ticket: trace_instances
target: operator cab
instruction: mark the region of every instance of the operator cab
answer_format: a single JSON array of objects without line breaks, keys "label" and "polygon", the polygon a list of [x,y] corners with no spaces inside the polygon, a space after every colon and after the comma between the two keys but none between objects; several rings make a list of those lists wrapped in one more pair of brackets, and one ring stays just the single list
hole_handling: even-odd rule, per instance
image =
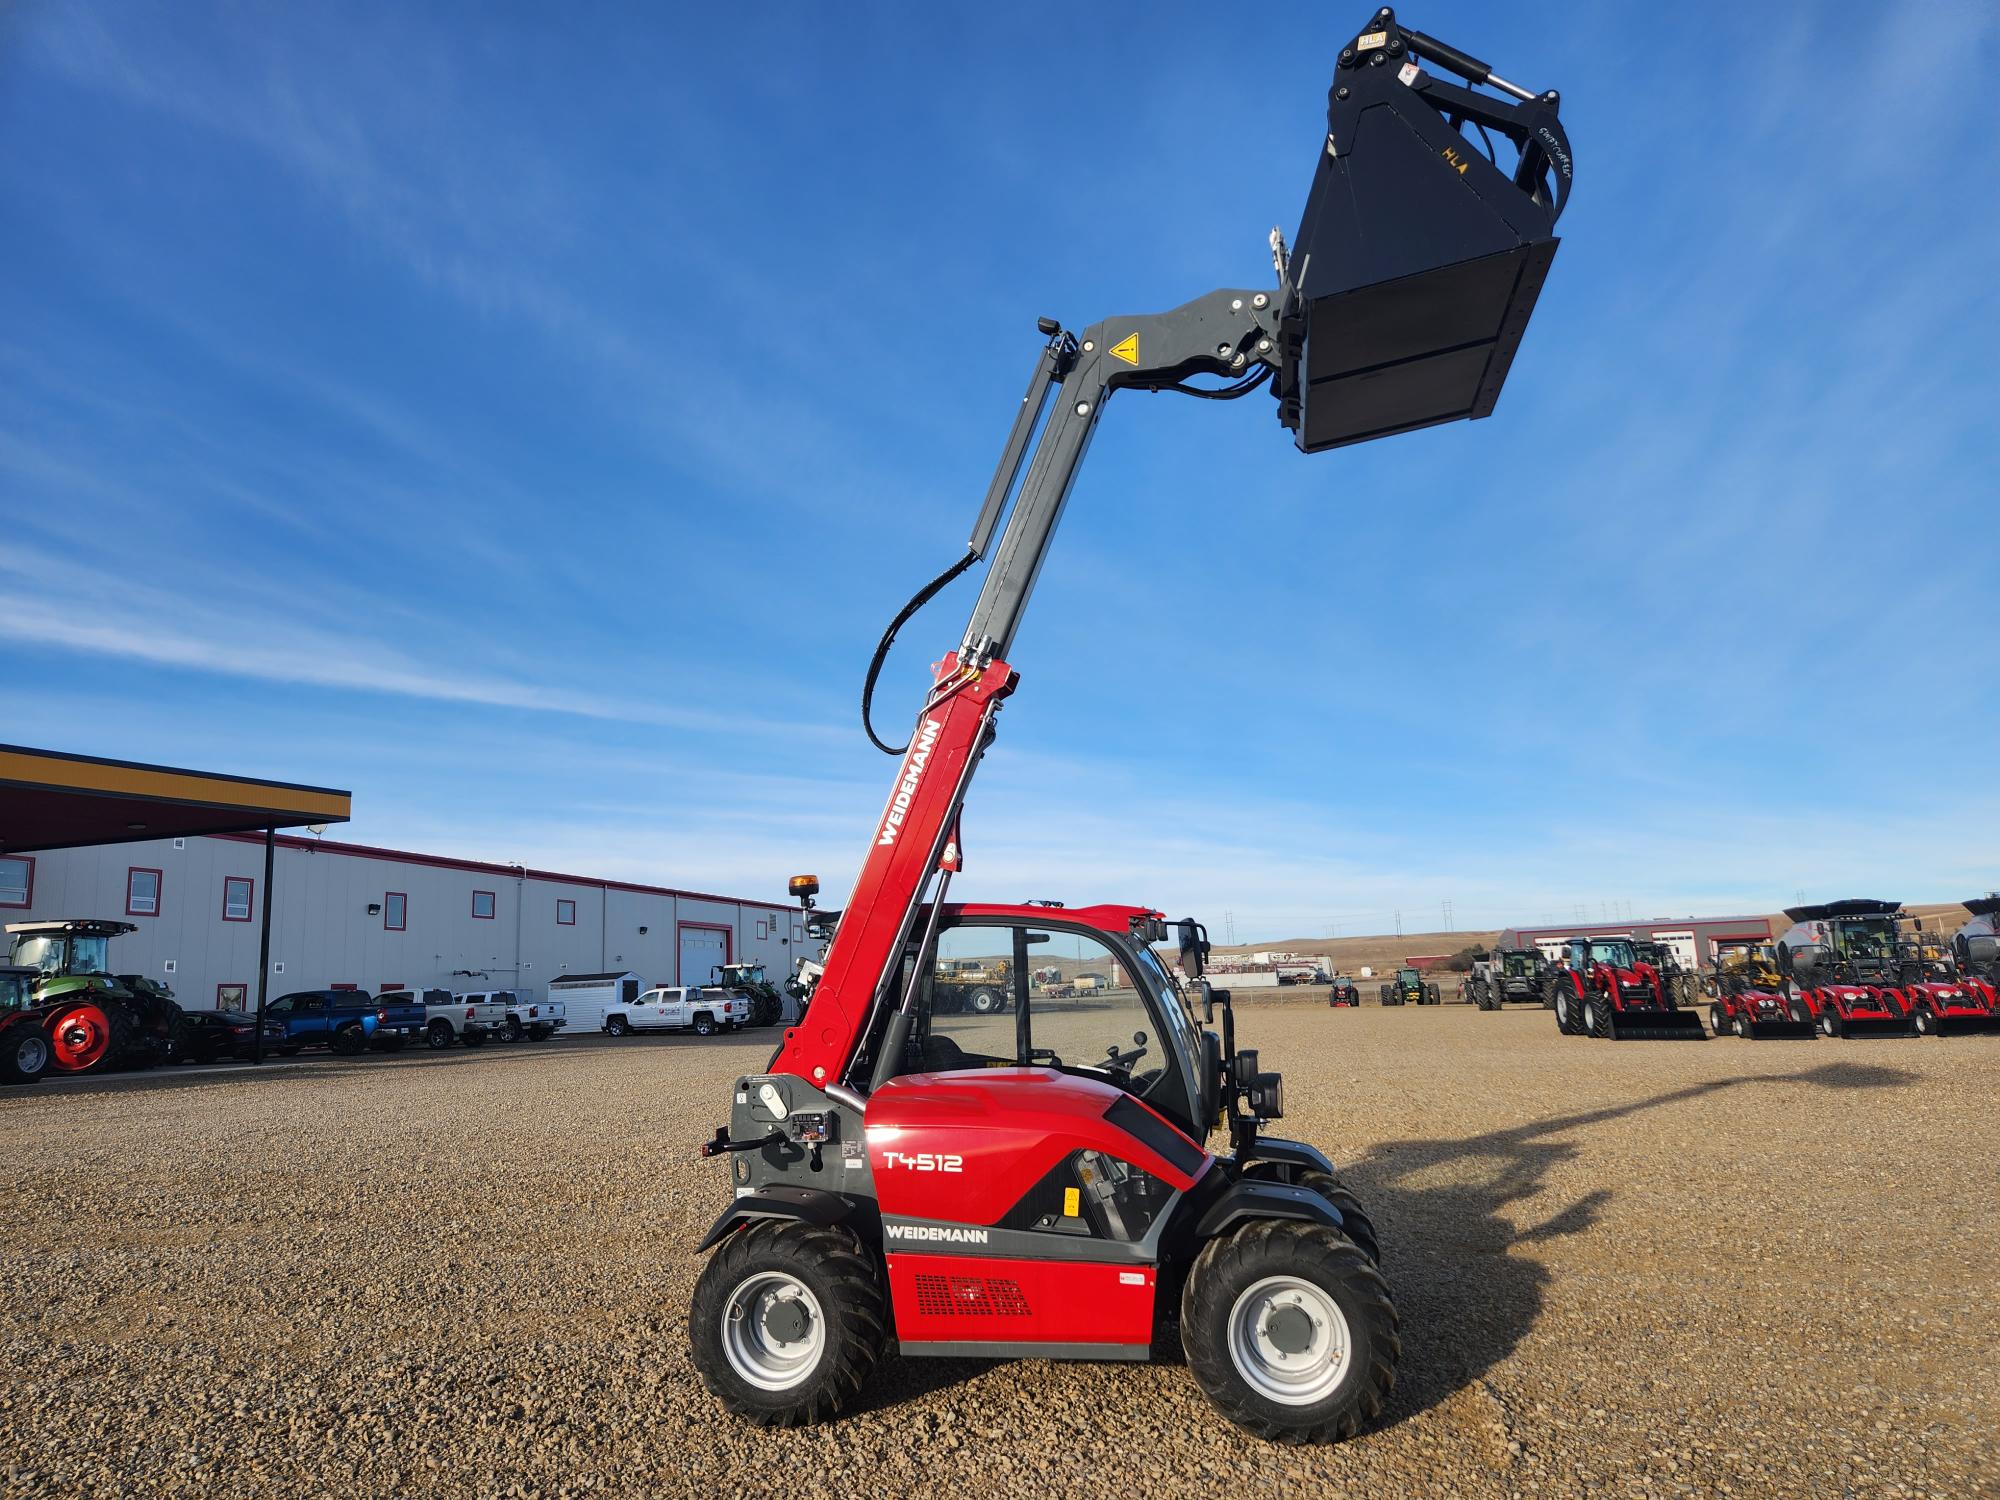
[{"label": "operator cab", "polygon": [[[1144,1102],[1197,1141],[1204,1139],[1219,1111],[1219,1050],[1197,1022],[1191,996],[1153,946],[1167,937],[1167,925],[1158,913],[1126,907],[1062,908],[947,905],[926,950],[908,943],[896,980],[899,998],[917,983],[909,1030],[897,1055],[872,1057],[894,1033],[879,1025],[862,1058],[875,1086],[904,1075],[1038,1066],[1110,1084]],[[923,934],[930,914],[923,912],[916,927]]]}]

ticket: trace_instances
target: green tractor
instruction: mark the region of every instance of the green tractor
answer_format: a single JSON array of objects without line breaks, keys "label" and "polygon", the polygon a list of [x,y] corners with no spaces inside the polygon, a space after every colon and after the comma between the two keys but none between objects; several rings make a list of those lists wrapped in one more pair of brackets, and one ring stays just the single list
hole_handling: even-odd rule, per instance
[{"label": "green tractor", "polygon": [[60,1073],[83,1074],[119,1067],[149,1067],[168,1059],[182,1024],[182,1010],[166,989],[145,980],[136,988],[110,973],[108,947],[112,937],[137,931],[134,923],[97,919],[59,919],[8,924],[11,965],[36,970],[34,1004],[44,1013],[51,1045],[50,1070]]},{"label": "green tractor", "polygon": [[1441,992],[1436,984],[1425,981],[1420,971],[1412,966],[1399,969],[1394,979],[1380,986],[1380,1003],[1384,1006],[1399,1006],[1404,1004],[1431,1005],[1441,1004]]},{"label": "green tractor", "polygon": [[768,982],[764,964],[729,963],[713,966],[711,985],[743,995],[751,1003],[747,1026],[762,1027],[776,1024],[783,1015],[783,1000],[778,990]]}]

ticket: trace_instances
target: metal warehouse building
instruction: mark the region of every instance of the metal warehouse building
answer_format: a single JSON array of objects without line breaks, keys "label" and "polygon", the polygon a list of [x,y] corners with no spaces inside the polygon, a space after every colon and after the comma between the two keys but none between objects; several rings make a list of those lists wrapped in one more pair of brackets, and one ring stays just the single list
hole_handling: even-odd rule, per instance
[{"label": "metal warehouse building", "polygon": [[[779,981],[806,947],[802,912],[785,905],[292,836],[276,838],[270,993],[348,985],[374,992],[393,987],[502,988],[537,994],[566,973],[634,971],[654,984],[707,983],[715,963],[762,962]],[[256,1006],[265,839],[257,834],[186,837],[0,855],[0,918],[123,917],[140,930],[112,941],[111,960],[116,973],[143,973],[168,983],[187,1007]]]},{"label": "metal warehouse building", "polygon": [[1769,941],[1770,925],[1766,915],[1696,919],[1639,921],[1512,929],[1501,932],[1496,946],[1516,949],[1537,948],[1552,955],[1572,937],[1621,937],[1664,943],[1686,967],[1706,966],[1712,955],[1712,944],[1726,939]]}]

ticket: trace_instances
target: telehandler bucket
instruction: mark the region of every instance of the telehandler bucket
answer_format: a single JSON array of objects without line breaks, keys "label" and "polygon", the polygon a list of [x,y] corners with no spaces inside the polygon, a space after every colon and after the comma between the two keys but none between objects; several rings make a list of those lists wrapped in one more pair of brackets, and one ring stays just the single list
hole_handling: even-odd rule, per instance
[{"label": "telehandler bucket", "polygon": [[[1329,95],[1328,131],[1289,263],[1293,285],[1279,388],[1282,419],[1303,451],[1313,452],[1463,418],[1481,419],[1492,412],[1557,247],[1554,226],[1568,196],[1573,166],[1554,91],[1537,95],[1496,78],[1489,66],[1425,35],[1402,29],[1386,7],[1341,54]],[[1512,97],[1483,93],[1424,71],[1419,57]]]},{"label": "telehandler bucket", "polygon": [[1611,1013],[1610,1032],[1612,1040],[1688,1039],[1706,1040],[1708,1034],[1697,1013],[1687,1009],[1670,1008],[1662,1010],[1637,1010]]}]

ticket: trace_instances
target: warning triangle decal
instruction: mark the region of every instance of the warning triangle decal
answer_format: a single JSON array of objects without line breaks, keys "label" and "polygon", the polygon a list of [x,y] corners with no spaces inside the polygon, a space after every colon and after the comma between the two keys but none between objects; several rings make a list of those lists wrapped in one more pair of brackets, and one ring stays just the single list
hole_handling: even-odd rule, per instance
[{"label": "warning triangle decal", "polygon": [[1138,335],[1136,331],[1110,348],[1109,352],[1111,356],[1135,367],[1139,363],[1138,342]]}]

